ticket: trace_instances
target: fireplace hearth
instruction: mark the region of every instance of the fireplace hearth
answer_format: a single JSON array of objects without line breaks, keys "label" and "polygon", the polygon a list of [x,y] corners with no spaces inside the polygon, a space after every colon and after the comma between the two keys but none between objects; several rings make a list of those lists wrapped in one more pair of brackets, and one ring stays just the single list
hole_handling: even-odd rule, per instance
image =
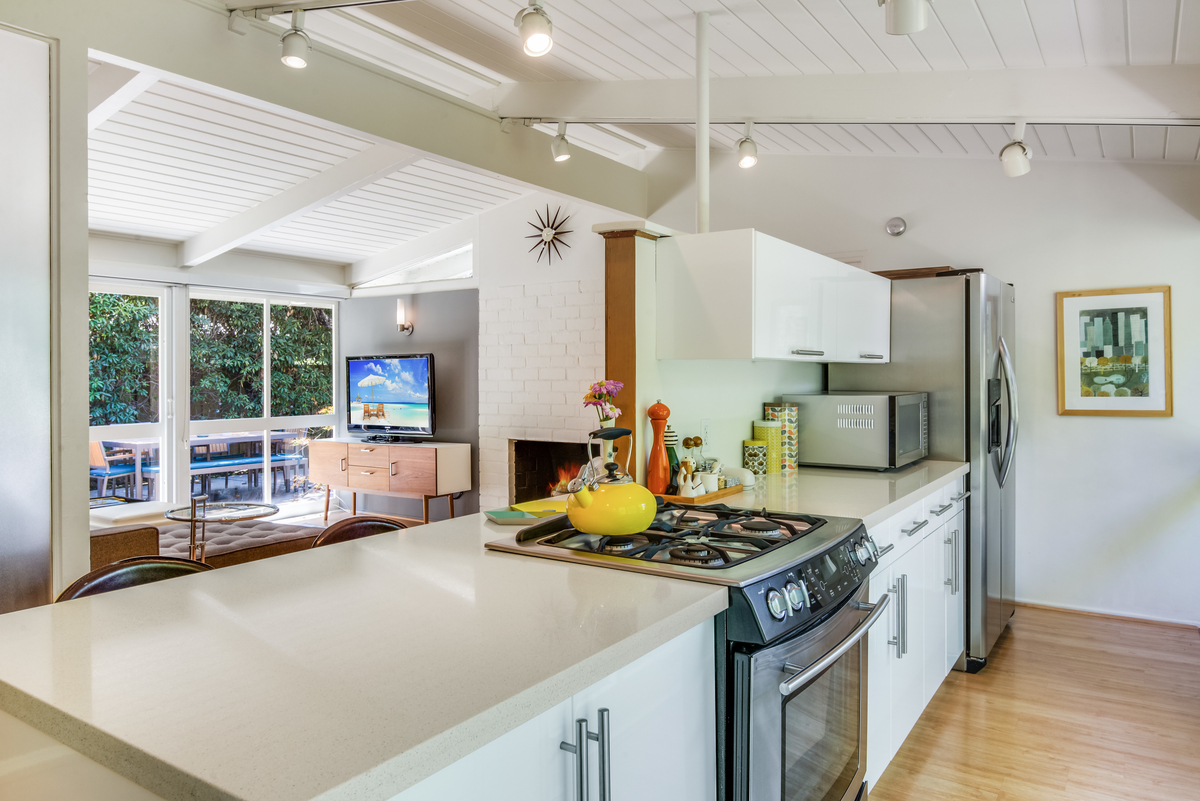
[{"label": "fireplace hearth", "polygon": [[577,475],[587,458],[587,446],[580,443],[553,442],[529,440],[510,440],[509,498],[511,503],[520,503],[566,493],[566,484]]}]

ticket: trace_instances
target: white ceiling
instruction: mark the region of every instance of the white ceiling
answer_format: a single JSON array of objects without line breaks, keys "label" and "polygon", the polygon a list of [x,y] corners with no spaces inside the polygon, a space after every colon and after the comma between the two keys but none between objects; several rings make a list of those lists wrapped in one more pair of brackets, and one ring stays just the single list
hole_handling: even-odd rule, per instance
[{"label": "white ceiling", "polygon": [[[93,232],[148,237],[175,242],[186,241],[234,218],[377,145],[370,138],[251,102],[160,79],[92,131],[89,137],[89,227]],[[399,170],[328,202],[302,216],[266,227],[238,249],[349,264],[370,257],[531,193],[524,185],[418,154]]]}]

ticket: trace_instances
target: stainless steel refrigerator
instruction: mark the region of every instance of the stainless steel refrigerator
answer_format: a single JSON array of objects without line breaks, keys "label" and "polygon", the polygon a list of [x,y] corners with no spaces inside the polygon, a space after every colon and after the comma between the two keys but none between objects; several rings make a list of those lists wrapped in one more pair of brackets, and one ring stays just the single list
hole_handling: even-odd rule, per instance
[{"label": "stainless steel refrigerator", "polygon": [[1013,286],[985,273],[960,271],[935,277],[892,281],[891,362],[883,365],[829,364],[828,389],[837,390],[924,391],[929,393],[930,458],[970,462],[970,495],[967,501],[967,568],[966,653],[958,667],[973,672],[981,668],[1013,613],[1015,596],[1015,490],[1019,408],[1015,369],[1015,299]]}]

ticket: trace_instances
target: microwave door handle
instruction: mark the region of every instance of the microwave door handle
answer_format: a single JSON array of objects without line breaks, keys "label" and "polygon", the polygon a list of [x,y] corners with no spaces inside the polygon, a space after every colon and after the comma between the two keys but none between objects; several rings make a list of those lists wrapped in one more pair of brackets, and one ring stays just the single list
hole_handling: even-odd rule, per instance
[{"label": "microwave door handle", "polygon": [[1003,489],[1011,468],[1017,442],[1019,420],[1018,397],[1014,367],[1009,350],[1002,335],[999,339],[999,348],[1001,365],[1004,373],[1006,391],[1009,408],[1009,416],[1006,441],[1003,458],[1000,465],[998,478],[999,486]]},{"label": "microwave door handle", "polygon": [[[882,615],[891,600],[885,592],[874,605],[866,604],[861,608],[871,608],[870,614],[843,640],[835,647],[815,662],[782,682],[779,686],[780,694],[786,697],[794,693],[839,659],[866,635],[868,631]],[[795,665],[784,665],[788,669],[797,669]]]}]

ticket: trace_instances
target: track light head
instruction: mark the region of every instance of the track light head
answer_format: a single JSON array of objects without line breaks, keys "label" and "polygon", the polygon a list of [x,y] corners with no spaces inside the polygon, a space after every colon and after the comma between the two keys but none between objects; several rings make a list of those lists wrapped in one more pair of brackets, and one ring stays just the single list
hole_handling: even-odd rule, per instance
[{"label": "track light head", "polygon": [[558,133],[552,142],[551,151],[555,162],[562,162],[570,159],[571,155],[568,141],[566,135],[566,130],[567,124],[564,122],[560,122],[558,128]]},{"label": "track light head", "polygon": [[519,29],[524,51],[527,55],[534,57],[541,57],[550,51],[553,45],[553,25],[548,15],[536,0],[530,0],[530,6],[518,12],[514,20],[514,25]]},{"label": "track light head", "polygon": [[744,136],[738,141],[736,146],[738,155],[738,166],[744,169],[747,169],[754,166],[758,160],[758,151],[757,146],[752,137],[754,122],[747,122]]},{"label": "track light head", "polygon": [[1006,176],[1012,178],[1018,177],[1029,173],[1031,168],[1030,162],[1031,154],[1030,148],[1021,140],[1013,140],[1002,148],[999,155]]},{"label": "track light head", "polygon": [[925,29],[928,24],[928,0],[878,0],[879,6],[885,6],[885,29],[888,34],[897,35],[906,35],[916,33]]},{"label": "track light head", "polygon": [[304,10],[297,10],[292,12],[292,27],[282,35],[280,42],[282,48],[281,59],[282,63],[291,68],[301,69],[307,67],[307,55],[312,49],[310,37],[303,31],[304,15]]}]

